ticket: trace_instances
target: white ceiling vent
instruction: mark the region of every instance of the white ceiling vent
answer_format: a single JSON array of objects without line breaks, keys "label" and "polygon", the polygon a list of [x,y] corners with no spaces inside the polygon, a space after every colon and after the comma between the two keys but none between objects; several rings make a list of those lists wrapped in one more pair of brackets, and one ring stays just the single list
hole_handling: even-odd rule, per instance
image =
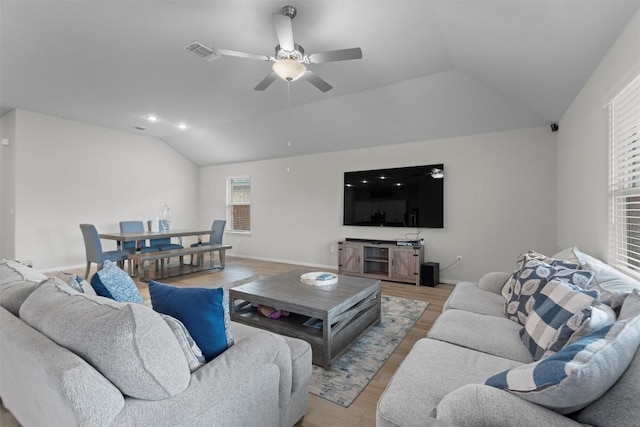
[{"label": "white ceiling vent", "polygon": [[184,50],[191,52],[205,60],[209,62],[219,58],[221,56],[217,54],[210,48],[197,41],[193,41],[184,47]]}]

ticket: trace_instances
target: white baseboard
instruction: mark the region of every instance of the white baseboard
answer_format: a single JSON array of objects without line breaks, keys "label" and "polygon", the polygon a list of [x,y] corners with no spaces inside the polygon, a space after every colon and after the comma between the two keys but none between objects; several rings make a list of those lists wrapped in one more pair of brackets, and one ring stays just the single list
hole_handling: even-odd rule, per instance
[{"label": "white baseboard", "polygon": [[263,257],[246,256],[246,255],[228,253],[229,256],[240,258],[258,260],[262,261],[273,262],[303,266],[323,269],[334,270],[338,270],[338,265],[328,265],[312,263],[308,263],[297,261]]}]

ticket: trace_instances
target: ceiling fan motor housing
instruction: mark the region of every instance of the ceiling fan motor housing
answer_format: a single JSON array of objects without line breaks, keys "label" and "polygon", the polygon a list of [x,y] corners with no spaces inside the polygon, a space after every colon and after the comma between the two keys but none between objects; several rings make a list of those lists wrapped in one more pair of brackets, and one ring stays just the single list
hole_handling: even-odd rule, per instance
[{"label": "ceiling fan motor housing", "polygon": [[294,6],[288,5],[286,6],[284,6],[281,10],[283,15],[287,16],[291,19],[292,19],[296,16],[297,12],[297,10]]},{"label": "ceiling fan motor housing", "polygon": [[296,60],[299,62],[304,62],[304,48],[296,43],[294,43],[295,50],[289,51],[282,49],[279,43],[275,48],[275,60],[287,59],[291,58]]}]

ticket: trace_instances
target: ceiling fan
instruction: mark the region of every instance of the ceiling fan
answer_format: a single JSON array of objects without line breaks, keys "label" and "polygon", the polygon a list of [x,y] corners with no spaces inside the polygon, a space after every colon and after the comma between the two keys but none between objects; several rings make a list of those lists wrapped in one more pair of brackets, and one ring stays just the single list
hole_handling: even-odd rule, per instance
[{"label": "ceiling fan", "polygon": [[351,48],[324,52],[307,55],[302,47],[293,41],[292,20],[297,14],[296,7],[288,5],[282,8],[281,12],[272,14],[279,44],[275,48],[275,56],[266,56],[214,47],[210,48],[199,42],[194,41],[183,48],[193,53],[208,61],[212,61],[223,56],[230,56],[272,62],[272,71],[253,89],[261,91],[266,89],[279,77],[288,82],[303,78],[323,92],[333,89],[331,85],[307,68],[307,65],[362,58],[362,52],[360,48]]}]

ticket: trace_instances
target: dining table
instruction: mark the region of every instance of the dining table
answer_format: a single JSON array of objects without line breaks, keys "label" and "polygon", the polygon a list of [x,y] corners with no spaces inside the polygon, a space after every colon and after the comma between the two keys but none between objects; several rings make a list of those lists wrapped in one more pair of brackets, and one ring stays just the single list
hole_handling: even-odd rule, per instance
[{"label": "dining table", "polygon": [[[141,245],[145,240],[150,239],[197,236],[197,243],[202,244],[202,235],[210,235],[213,231],[209,228],[186,228],[180,229],[167,230],[156,232],[149,231],[137,232],[130,232],[98,233],[101,239],[116,241],[118,250],[121,250],[123,242],[128,242],[132,241],[136,242],[136,248],[139,249]],[[181,256],[180,267],[175,275],[180,275],[203,270],[204,266],[203,258],[201,253],[199,253],[196,265],[191,264],[187,265],[183,264]],[[130,274],[134,277],[138,276],[140,268],[138,259],[142,254],[135,252],[128,257],[136,264]],[[219,268],[224,268],[224,251],[232,246],[217,245],[221,260]],[[169,254],[175,252],[195,252],[197,248],[188,248],[178,250],[158,252],[158,254],[165,253]],[[162,274],[164,271],[164,262],[162,259],[160,270]],[[146,272],[144,278],[149,277]],[[211,246],[206,247],[211,248]]]},{"label": "dining table", "polygon": [[126,232],[104,233],[99,233],[100,239],[112,240],[116,240],[118,249],[121,249],[123,242],[130,241],[140,242],[149,239],[165,238],[194,236],[198,236],[198,243],[202,243],[202,236],[211,234],[212,230],[209,228],[187,228],[183,229],[166,230],[158,232],[145,231],[141,232]]}]

